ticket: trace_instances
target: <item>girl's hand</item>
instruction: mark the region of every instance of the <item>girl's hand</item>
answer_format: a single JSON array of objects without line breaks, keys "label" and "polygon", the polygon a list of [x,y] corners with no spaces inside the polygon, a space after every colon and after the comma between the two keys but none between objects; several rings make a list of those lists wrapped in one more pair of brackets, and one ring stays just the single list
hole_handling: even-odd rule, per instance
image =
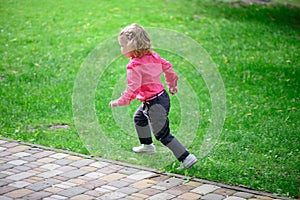
[{"label": "girl's hand", "polygon": [[113,108],[113,107],[117,107],[118,105],[118,100],[114,100],[110,102],[109,105],[109,106]]},{"label": "girl's hand", "polygon": [[169,90],[169,92],[173,95],[177,93],[178,92],[178,88],[176,87],[170,87]]}]

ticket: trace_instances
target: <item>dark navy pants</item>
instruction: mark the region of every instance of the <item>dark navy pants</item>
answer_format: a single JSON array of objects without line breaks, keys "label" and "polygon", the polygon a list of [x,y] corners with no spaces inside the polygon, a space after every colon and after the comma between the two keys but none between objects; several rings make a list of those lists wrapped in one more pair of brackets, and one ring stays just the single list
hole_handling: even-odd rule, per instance
[{"label": "dark navy pants", "polygon": [[153,142],[152,139],[151,127],[155,138],[161,142],[171,150],[175,156],[179,161],[183,161],[189,154],[185,147],[170,133],[169,122],[168,116],[170,108],[170,99],[168,94],[165,90],[164,93],[151,100],[144,102],[138,109],[135,113],[134,118],[134,122],[137,133],[141,144],[150,144]]}]

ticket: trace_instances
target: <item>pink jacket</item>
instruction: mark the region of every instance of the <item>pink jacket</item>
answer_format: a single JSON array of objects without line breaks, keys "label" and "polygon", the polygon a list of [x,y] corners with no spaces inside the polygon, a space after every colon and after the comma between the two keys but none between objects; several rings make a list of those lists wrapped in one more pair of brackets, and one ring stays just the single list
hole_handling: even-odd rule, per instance
[{"label": "pink jacket", "polygon": [[129,105],[133,99],[137,99],[143,101],[152,97],[164,90],[164,87],[160,80],[160,74],[164,73],[166,81],[168,87],[176,87],[178,78],[172,67],[171,63],[162,58],[155,52],[151,54],[146,54],[139,58],[133,57],[130,60],[127,66],[127,87],[118,100],[118,105],[121,106]]}]

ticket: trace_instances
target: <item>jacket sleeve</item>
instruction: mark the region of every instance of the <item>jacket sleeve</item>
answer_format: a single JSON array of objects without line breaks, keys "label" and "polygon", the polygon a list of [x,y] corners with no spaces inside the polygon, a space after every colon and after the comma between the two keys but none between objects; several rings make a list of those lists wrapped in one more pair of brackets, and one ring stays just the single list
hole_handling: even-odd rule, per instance
[{"label": "jacket sleeve", "polygon": [[162,57],[161,60],[163,71],[165,75],[166,82],[169,88],[174,87],[178,86],[177,85],[178,76],[177,75],[173,69],[172,64],[164,59]]},{"label": "jacket sleeve", "polygon": [[127,67],[127,85],[126,89],[118,100],[118,105],[121,106],[125,106],[130,104],[133,99],[135,99],[141,85],[141,75],[135,70],[133,68]]}]

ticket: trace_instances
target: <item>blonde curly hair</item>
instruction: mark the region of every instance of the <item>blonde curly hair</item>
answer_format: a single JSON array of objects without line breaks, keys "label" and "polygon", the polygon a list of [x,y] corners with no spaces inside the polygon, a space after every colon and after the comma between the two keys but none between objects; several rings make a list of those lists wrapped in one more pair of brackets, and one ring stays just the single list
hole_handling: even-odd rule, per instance
[{"label": "blonde curly hair", "polygon": [[152,48],[150,38],[148,34],[143,27],[139,26],[139,25],[135,23],[125,27],[125,28],[120,31],[119,36],[119,41],[122,41],[126,43],[126,47],[128,51],[133,53],[132,54],[136,57],[140,57],[147,53],[152,54]]}]

